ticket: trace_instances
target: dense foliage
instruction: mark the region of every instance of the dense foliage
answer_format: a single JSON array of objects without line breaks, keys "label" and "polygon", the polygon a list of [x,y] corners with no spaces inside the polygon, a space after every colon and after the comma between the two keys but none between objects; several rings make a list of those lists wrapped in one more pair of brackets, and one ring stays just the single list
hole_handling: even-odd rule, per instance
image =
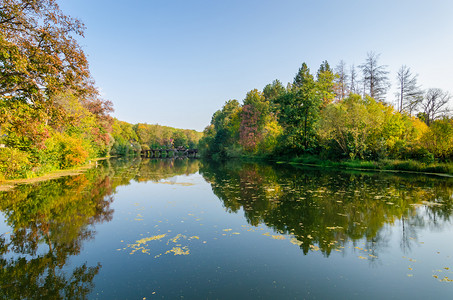
[{"label": "dense foliage", "polygon": [[151,125],[144,123],[132,124],[114,119],[112,135],[114,139],[113,148],[112,146],[111,154],[116,155],[135,155],[139,154],[141,150],[182,147],[189,148],[195,148],[202,135],[203,134],[194,130],[172,128],[174,127],[162,126],[157,124]]},{"label": "dense foliage", "polygon": [[0,143],[0,177],[10,178],[15,177],[27,177],[57,169],[80,165],[88,159],[108,155],[113,140],[110,135],[112,120],[109,114],[112,110],[111,102],[101,99],[89,72],[87,58],[76,41],[76,36],[83,36],[84,27],[82,23],[63,14],[54,0],[4,0],[0,8]]},{"label": "dense foliage", "polygon": [[247,93],[242,105],[236,100],[228,100],[221,110],[214,113],[210,124],[205,130],[199,147],[206,157],[221,158],[240,156],[297,156],[306,154],[317,155],[331,160],[346,159],[357,159],[374,160],[390,158],[395,159],[415,159],[423,162],[448,161],[453,160],[453,119],[449,116],[448,105],[450,94],[439,89],[430,89],[426,92],[421,91],[416,82],[416,76],[412,75],[407,67],[403,66],[404,75],[400,72],[397,77],[400,91],[397,95],[398,111],[384,98],[389,86],[386,67],[377,63],[378,55],[369,52],[366,62],[360,66],[364,77],[360,80],[364,88],[361,95],[356,70],[352,66],[350,75],[346,74],[344,61],[333,70],[325,60],[314,77],[304,62],[292,82],[285,87],[277,80],[265,86],[262,92],[255,89]]}]

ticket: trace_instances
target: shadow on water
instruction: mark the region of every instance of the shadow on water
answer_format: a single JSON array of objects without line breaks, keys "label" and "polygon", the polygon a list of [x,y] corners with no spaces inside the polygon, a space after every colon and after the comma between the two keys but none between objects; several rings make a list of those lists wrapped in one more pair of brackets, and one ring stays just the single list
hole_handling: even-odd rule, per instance
[{"label": "shadow on water", "polygon": [[390,174],[335,171],[305,167],[297,168],[279,165],[268,165],[260,163],[246,163],[233,161],[228,163],[203,162],[199,171],[211,185],[214,193],[219,197],[228,212],[238,212],[242,210],[248,223],[255,226],[263,224],[282,234],[293,235],[292,243],[299,245],[305,254],[312,250],[320,250],[328,257],[333,250],[338,250],[344,247],[346,243],[366,239],[367,249],[371,249],[371,258],[387,245],[389,238],[386,231],[386,225],[393,225],[398,222],[401,228],[401,241],[400,246],[405,253],[417,242],[417,230],[428,227],[439,228],[451,223],[453,207],[453,180],[449,178],[436,178],[425,176],[396,175]]},{"label": "shadow on water", "polygon": [[110,208],[117,186],[129,185],[131,181],[156,181],[177,175],[195,173],[198,169],[198,161],[177,159],[158,160],[146,159],[117,159],[103,161],[95,168],[77,176],[67,177],[31,185],[22,185],[11,191],[0,193],[0,210],[11,232],[0,235],[0,299],[84,299],[94,288],[93,280],[102,267],[100,263],[90,267],[86,263],[72,267],[68,264],[69,258],[80,254],[84,242],[92,239],[96,236],[95,225],[111,221],[114,210]]}]

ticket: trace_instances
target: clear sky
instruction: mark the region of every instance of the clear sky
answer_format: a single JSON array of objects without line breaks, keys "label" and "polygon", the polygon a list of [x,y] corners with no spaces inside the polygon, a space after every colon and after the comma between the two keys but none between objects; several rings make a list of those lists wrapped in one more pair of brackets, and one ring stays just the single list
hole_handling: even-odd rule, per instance
[{"label": "clear sky", "polygon": [[[201,130],[209,124],[212,114],[230,99],[242,100],[248,90],[262,88],[277,78],[285,84],[292,80],[302,62],[306,62],[314,74],[322,61],[326,59],[333,68],[342,59],[349,65],[363,63],[368,52],[380,53],[380,63],[388,66],[393,87],[397,69],[404,64],[420,75],[418,79],[423,88],[441,88],[453,93],[453,0],[382,0],[378,1],[356,0],[274,0],[202,0],[59,0],[60,6],[64,13],[82,20],[87,27],[84,38],[80,42],[89,59],[91,72],[103,96],[114,103],[114,117],[132,123],[142,122]],[[394,100],[393,93],[388,93],[388,100]]]}]

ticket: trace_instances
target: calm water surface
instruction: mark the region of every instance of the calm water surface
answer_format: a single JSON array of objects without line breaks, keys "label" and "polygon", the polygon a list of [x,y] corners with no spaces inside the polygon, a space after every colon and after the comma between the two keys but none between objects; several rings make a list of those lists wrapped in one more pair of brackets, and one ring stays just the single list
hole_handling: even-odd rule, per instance
[{"label": "calm water surface", "polygon": [[216,164],[195,160],[119,160],[102,161],[99,166],[84,174],[31,185],[22,185],[12,191],[0,193],[0,299],[289,299],[450,299],[453,294],[453,178],[334,171],[286,166],[234,162]]}]

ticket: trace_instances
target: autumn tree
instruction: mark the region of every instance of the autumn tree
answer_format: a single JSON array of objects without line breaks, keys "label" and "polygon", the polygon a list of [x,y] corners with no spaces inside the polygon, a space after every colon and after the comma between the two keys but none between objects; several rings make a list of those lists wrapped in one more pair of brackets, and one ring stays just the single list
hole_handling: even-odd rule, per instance
[{"label": "autumn tree", "polygon": [[24,98],[34,103],[43,99],[47,96],[69,88],[81,94],[93,89],[86,57],[81,48],[76,41],[76,36],[83,36],[84,26],[80,21],[63,14],[55,0],[3,0],[1,5],[0,24],[0,60],[1,64],[0,73],[0,95]]},{"label": "autumn tree", "polygon": [[[77,37],[83,37],[84,25],[78,20],[65,15],[60,9],[56,0],[2,0],[0,6],[0,124],[2,130],[1,142],[9,148],[3,152],[20,153],[20,157],[26,156],[30,163],[30,173],[25,176],[44,173],[59,168],[83,164],[87,159],[107,155],[113,143],[110,132],[113,120],[110,114],[113,110],[111,102],[100,98],[89,71],[86,57],[77,41]],[[7,167],[13,163],[12,159],[6,159],[1,154],[0,165]]]},{"label": "autumn tree", "polygon": [[417,75],[412,74],[410,68],[405,65],[400,67],[397,73],[397,90],[396,94],[398,101],[397,107],[399,112],[405,111],[411,115],[413,111],[415,111],[420,103],[423,97],[423,93],[417,83]]},{"label": "autumn tree", "polygon": [[262,130],[266,122],[266,117],[269,113],[270,108],[269,103],[261,92],[255,89],[247,93],[247,94],[242,107],[241,118],[241,124],[239,130],[239,141],[245,150],[252,152],[256,150],[256,146],[260,141],[262,137]]},{"label": "autumn tree", "polygon": [[390,86],[388,75],[387,66],[378,64],[379,57],[380,55],[373,52],[369,52],[365,61],[362,65],[358,66],[361,70],[363,75],[364,87],[364,93],[375,99],[380,101],[384,101],[384,98]]}]

